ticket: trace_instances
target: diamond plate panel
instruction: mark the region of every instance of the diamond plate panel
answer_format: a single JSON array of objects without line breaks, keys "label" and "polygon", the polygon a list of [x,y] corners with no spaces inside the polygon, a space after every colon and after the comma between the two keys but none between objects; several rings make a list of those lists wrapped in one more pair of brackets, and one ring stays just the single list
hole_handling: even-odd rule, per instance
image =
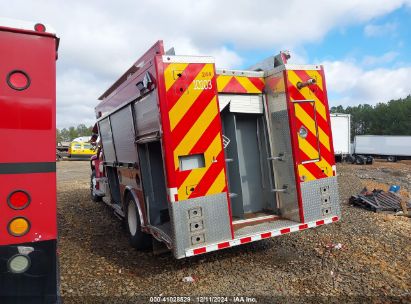
[{"label": "diamond plate panel", "polygon": [[328,178],[319,179],[312,181],[301,183],[301,190],[305,222],[307,222],[336,215],[340,217],[341,213],[340,208],[337,177],[333,176]]},{"label": "diamond plate panel", "polygon": [[[230,218],[228,210],[228,203],[226,193],[215,194],[202,197],[175,202],[170,204],[171,215],[171,219],[173,223],[173,247],[175,258],[181,258],[185,257],[185,251],[190,248],[209,245],[223,240],[232,239],[231,235]],[[201,222],[203,230],[193,229],[193,224]],[[194,211],[198,212],[193,216]]]}]

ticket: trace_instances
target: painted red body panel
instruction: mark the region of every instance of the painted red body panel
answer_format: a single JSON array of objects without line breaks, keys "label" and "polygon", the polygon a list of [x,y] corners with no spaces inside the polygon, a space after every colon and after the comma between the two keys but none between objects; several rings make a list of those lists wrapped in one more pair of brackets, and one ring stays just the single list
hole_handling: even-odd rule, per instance
[{"label": "painted red body panel", "polygon": [[[0,27],[0,139],[1,143],[0,156],[0,164],[34,163],[55,163],[56,109],[56,84],[56,64],[58,39],[52,34],[13,29],[7,29]],[[0,245],[16,244],[26,242],[52,240],[57,238],[56,209],[56,172],[44,173],[31,172],[28,168],[27,173],[10,174],[0,173]],[[31,204],[23,210],[13,210],[6,203],[8,195],[15,190],[25,190],[31,197]],[[31,225],[29,233],[20,237],[11,236],[7,230],[7,223],[16,216],[23,216],[28,219]],[[15,70],[20,70],[27,74],[30,80],[30,85],[25,89],[20,91],[11,88],[6,80],[9,73]]]},{"label": "painted red body panel", "polygon": [[[171,145],[171,140],[172,136],[169,128],[164,128],[163,126],[171,125],[170,124],[168,113],[167,106],[164,102],[159,102],[159,107],[161,119],[160,120],[162,125],[161,127],[163,136],[162,137],[162,144],[163,148],[164,162],[166,177],[166,184],[167,188],[172,188],[177,187],[177,180],[175,175],[173,174],[174,170],[173,150],[171,147],[167,148],[167,145]],[[161,56],[155,56],[155,63],[156,73],[158,76],[157,81],[158,101],[165,100],[166,96],[164,76],[164,67]]]},{"label": "painted red body panel", "polygon": [[[56,173],[32,173],[30,174],[16,174],[4,175],[0,174],[0,215],[0,245],[11,244],[16,244],[26,242],[44,241],[49,240],[56,239],[57,234],[56,211]],[[9,207],[6,202],[9,193],[17,189],[26,191],[31,196],[31,202],[28,207],[22,210],[14,210]],[[18,216],[22,216],[29,220],[31,225],[29,233],[21,237],[10,236],[7,230],[7,225],[10,220]]]},{"label": "painted red body panel", "polygon": [[[56,40],[48,36],[39,36],[0,31],[0,109],[0,139],[5,148],[0,149],[0,162],[4,163],[17,162],[50,162],[55,161],[55,84],[56,74],[55,69],[56,47]],[[31,84],[26,90],[18,91],[10,88],[6,81],[7,74],[14,70],[24,70],[30,78]],[[25,147],[30,147],[29,151],[23,148],[23,142]]]}]

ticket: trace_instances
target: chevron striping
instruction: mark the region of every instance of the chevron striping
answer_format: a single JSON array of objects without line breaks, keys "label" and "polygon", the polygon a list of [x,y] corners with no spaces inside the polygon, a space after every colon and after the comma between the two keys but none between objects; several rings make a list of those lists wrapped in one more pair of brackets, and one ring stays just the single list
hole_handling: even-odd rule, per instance
[{"label": "chevron striping", "polygon": [[175,164],[177,170],[178,165],[178,155],[187,155],[197,142],[203,133],[214,119],[216,115],[219,115],[218,108],[215,96],[213,99],[207,106],[197,120],[192,126],[190,130],[189,130],[181,141],[181,142],[177,144],[176,148],[174,150],[174,155],[176,163]]},{"label": "chevron striping", "polygon": [[166,91],[168,91],[171,87],[179,78],[177,74],[179,73],[183,73],[186,68],[187,68],[188,64],[189,63],[170,63],[166,68],[164,72],[164,77],[165,81]]},{"label": "chevron striping", "polygon": [[213,183],[206,193],[206,195],[209,195],[222,192],[225,187],[225,175],[224,168],[223,168],[215,179]]},{"label": "chevron striping", "polygon": [[236,77],[236,79],[247,92],[247,93],[251,94],[252,93],[260,93],[261,91],[250,81],[248,77],[239,77],[240,76]]},{"label": "chevron striping", "polygon": [[223,75],[218,75],[217,78],[217,87],[219,92],[223,92],[227,85],[230,81],[233,76]]},{"label": "chevron striping", "polygon": [[[221,133],[218,133],[209,146],[205,152],[204,155],[206,167],[192,170],[190,173],[181,184],[178,190],[179,200],[187,199],[191,195],[187,191],[187,187],[197,186],[209,169],[211,171],[212,165],[208,168],[207,164],[212,164],[213,158],[220,154],[222,150],[221,141]],[[178,160],[178,155],[177,158]]]},{"label": "chevron striping", "polygon": [[[189,86],[184,92],[177,102],[174,105],[169,112],[170,122],[170,127],[172,131],[185,114],[191,107],[200,95],[204,90],[195,89],[195,80],[211,80],[214,75],[214,68],[212,64],[206,64],[203,68],[198,74],[196,78],[191,82]],[[203,72],[211,76],[202,77]]]}]

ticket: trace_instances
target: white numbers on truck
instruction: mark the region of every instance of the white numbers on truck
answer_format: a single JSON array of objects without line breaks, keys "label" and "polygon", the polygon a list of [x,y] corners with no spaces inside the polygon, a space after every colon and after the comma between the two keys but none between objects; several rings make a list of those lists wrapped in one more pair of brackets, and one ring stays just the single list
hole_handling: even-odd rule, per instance
[{"label": "white numbers on truck", "polygon": [[194,80],[194,90],[208,90],[212,89],[212,84],[211,80]]}]

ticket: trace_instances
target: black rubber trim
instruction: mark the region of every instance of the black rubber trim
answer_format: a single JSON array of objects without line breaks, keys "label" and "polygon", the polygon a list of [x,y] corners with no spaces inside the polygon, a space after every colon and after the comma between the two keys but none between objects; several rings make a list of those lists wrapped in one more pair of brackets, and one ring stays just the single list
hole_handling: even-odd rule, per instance
[{"label": "black rubber trim", "polygon": [[[7,203],[9,207],[15,210],[22,210],[29,206],[29,205],[31,202],[31,197],[28,192],[24,190],[18,189],[19,190],[15,190],[10,193],[7,198]],[[27,203],[21,207],[18,208],[13,205],[10,200],[11,196],[17,192],[21,192],[27,195],[28,199]]]},{"label": "black rubber trim", "polygon": [[36,173],[44,173],[55,172],[56,170],[56,163],[54,162],[37,162],[33,163],[0,163],[0,174],[15,174]]},{"label": "black rubber trim", "polygon": [[[26,89],[30,86],[31,82],[31,80],[29,76],[25,71],[21,70],[12,70],[7,76],[6,81],[7,79],[7,84],[13,89],[18,91],[22,91]],[[27,82],[26,86],[22,87],[16,87],[11,83],[10,78],[14,73],[21,73],[27,78]]]}]

